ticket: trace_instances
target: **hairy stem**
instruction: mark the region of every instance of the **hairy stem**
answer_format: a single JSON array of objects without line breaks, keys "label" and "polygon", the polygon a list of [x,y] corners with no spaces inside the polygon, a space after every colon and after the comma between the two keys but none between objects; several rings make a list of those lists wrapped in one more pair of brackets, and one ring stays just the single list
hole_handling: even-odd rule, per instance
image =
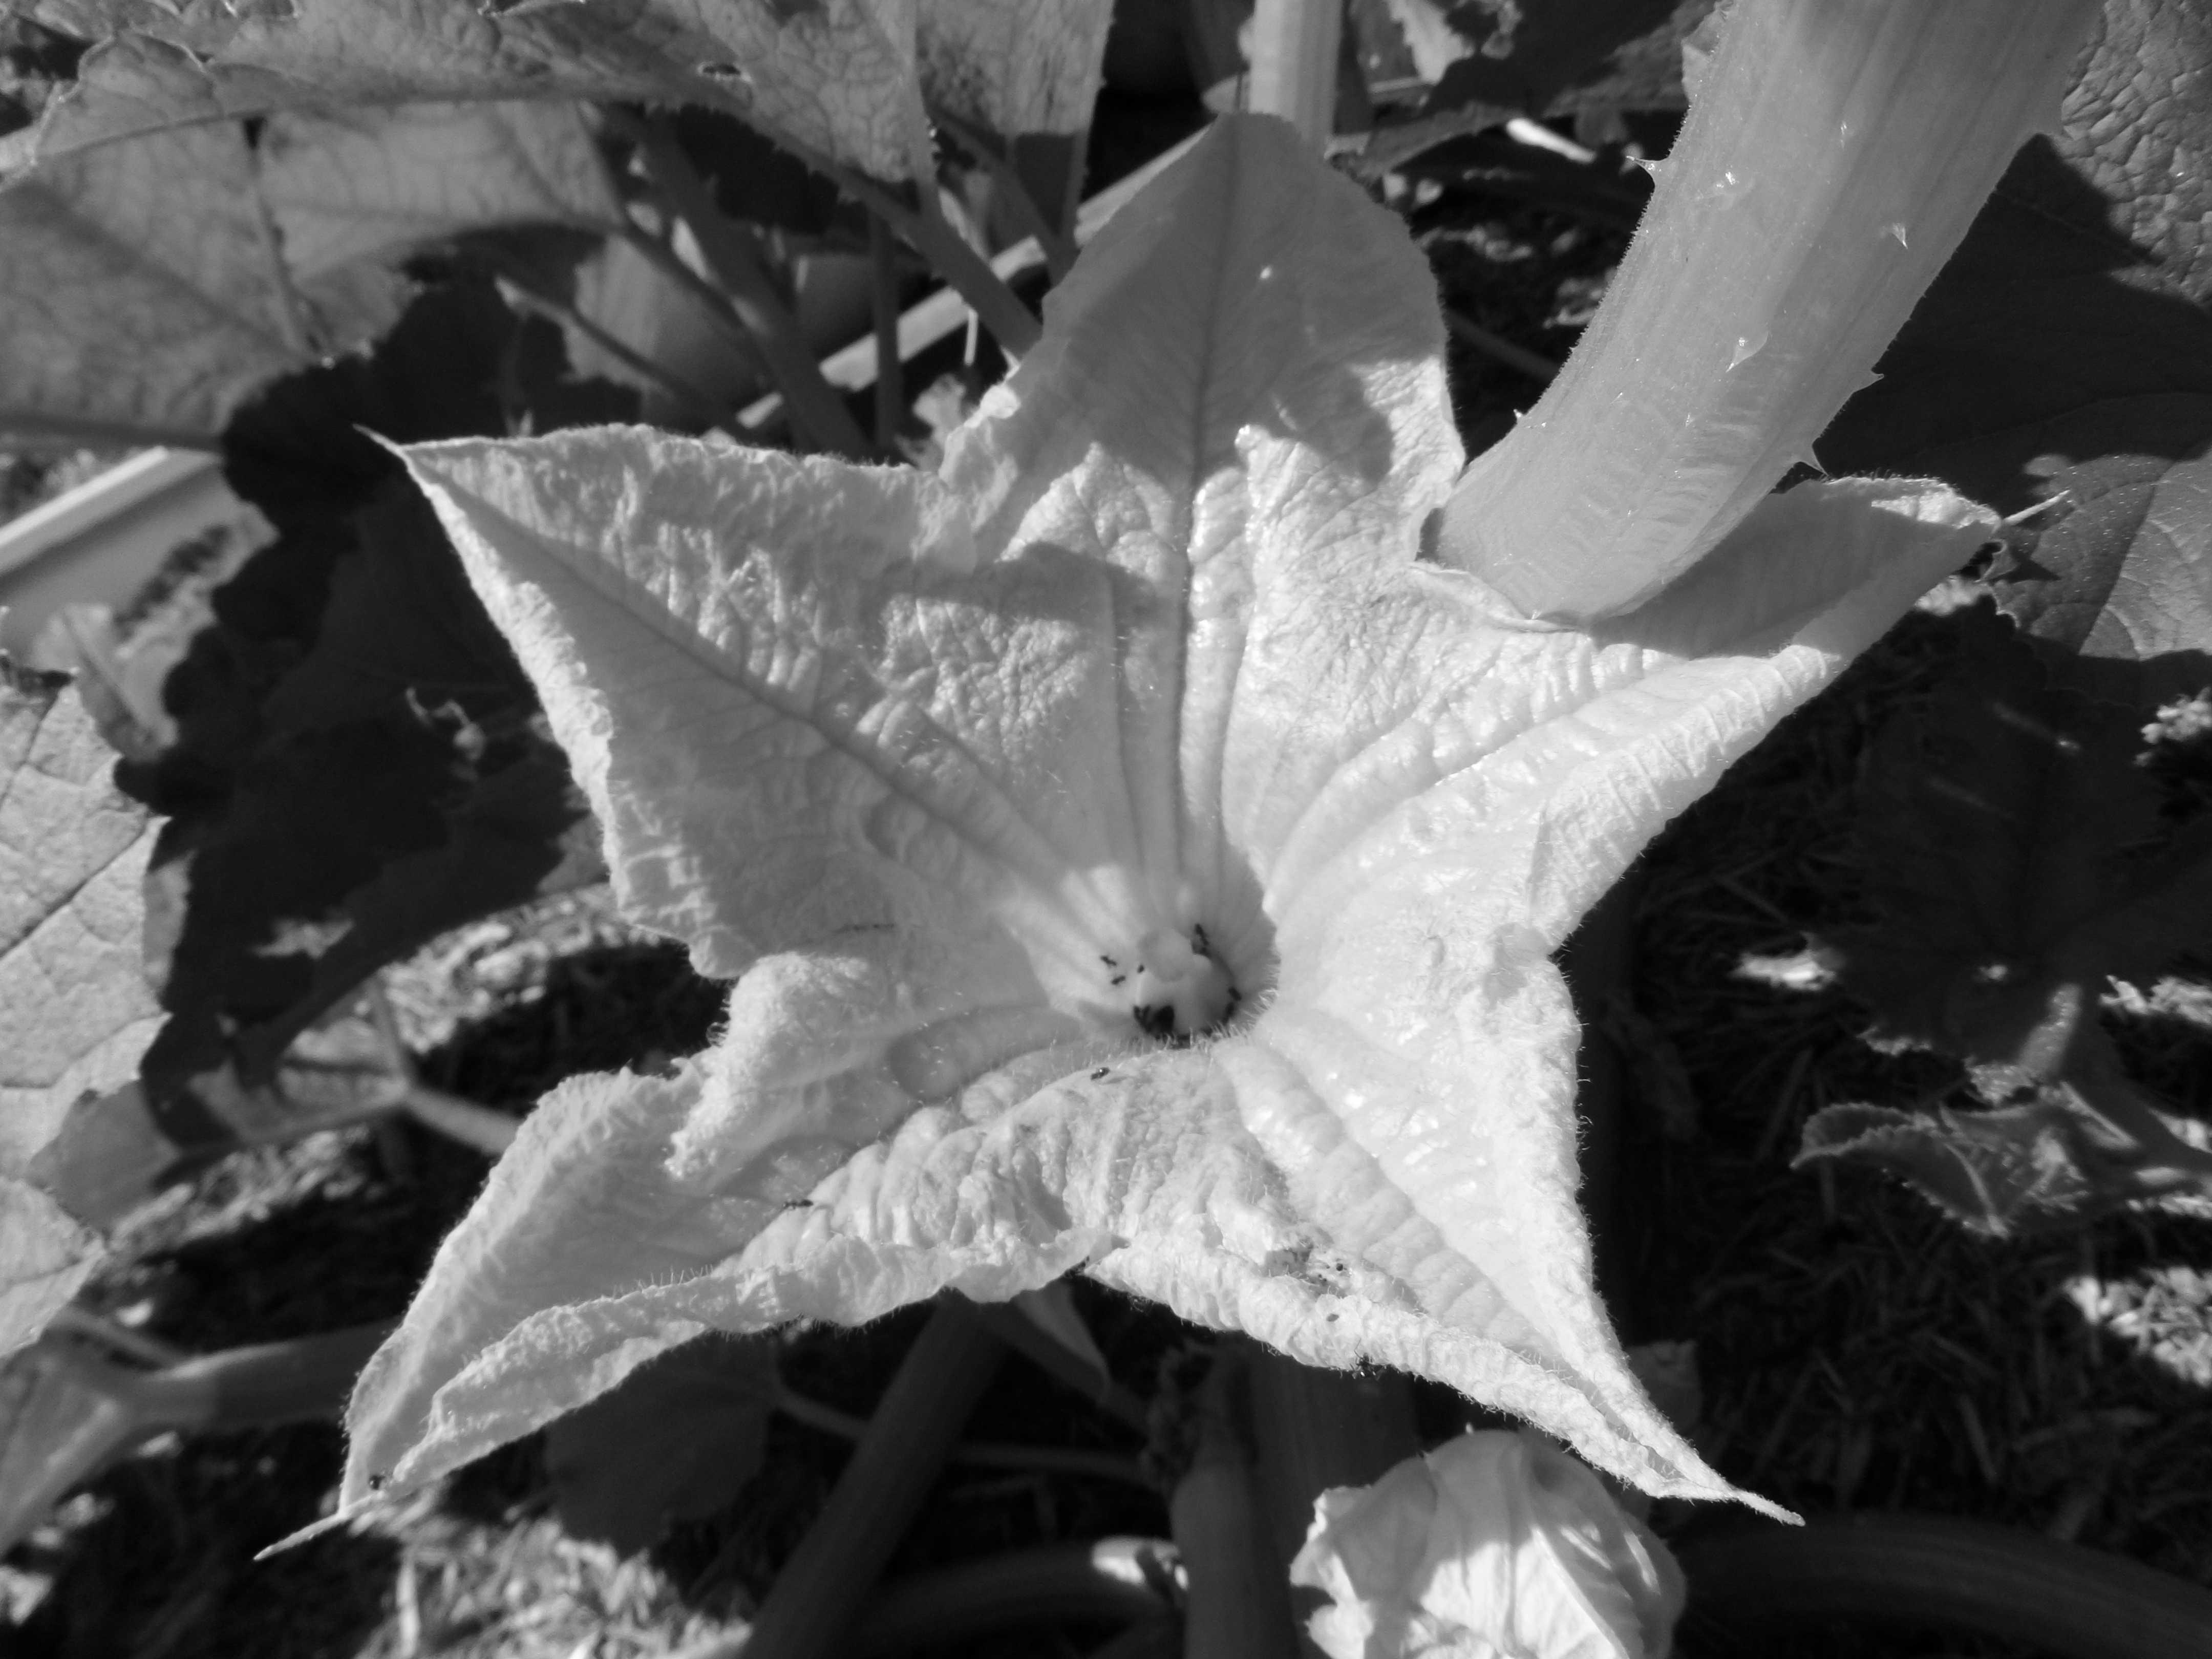
[{"label": "hairy stem", "polygon": [[2056,118],[2061,94],[2096,7],[2094,0],[1949,0],[1929,6],[1876,0],[1741,0],[1630,252],[1583,342],[1552,388],[1510,435],[1474,463],[1443,514],[1437,556],[1480,576],[1530,613],[1583,618],[1632,608],[1711,548],[1811,446],[1874,365],[1966,229],[2023,139]]}]

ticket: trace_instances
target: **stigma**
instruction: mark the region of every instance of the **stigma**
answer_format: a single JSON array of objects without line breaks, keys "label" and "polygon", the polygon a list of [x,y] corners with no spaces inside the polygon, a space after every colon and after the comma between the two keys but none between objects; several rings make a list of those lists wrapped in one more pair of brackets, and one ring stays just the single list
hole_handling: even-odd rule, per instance
[{"label": "stigma", "polygon": [[1157,928],[1122,951],[1098,957],[1114,996],[1124,1001],[1138,1030],[1146,1036],[1179,1048],[1231,1024],[1243,1000],[1229,968],[1217,957],[1203,925],[1188,931]]}]

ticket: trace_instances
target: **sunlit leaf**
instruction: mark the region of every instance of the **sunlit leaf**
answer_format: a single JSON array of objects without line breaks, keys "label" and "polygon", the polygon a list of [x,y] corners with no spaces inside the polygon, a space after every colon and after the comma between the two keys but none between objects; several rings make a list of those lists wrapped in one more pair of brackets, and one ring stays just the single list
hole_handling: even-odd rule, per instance
[{"label": "sunlit leaf", "polygon": [[283,234],[286,257],[296,276],[308,280],[362,260],[381,261],[470,232],[510,224],[562,224],[603,229],[621,225],[623,216],[579,108],[564,103],[415,106],[350,111],[342,115],[286,114],[270,118],[258,144],[263,192]]},{"label": "sunlit leaf", "polygon": [[0,194],[0,426],[95,427],[203,437],[219,431],[232,408],[257,384],[307,362],[322,345],[351,343],[325,337],[283,270],[255,191],[252,152],[235,127],[204,127],[176,133],[162,143],[110,148],[53,163]]},{"label": "sunlit leaf", "polygon": [[[47,158],[196,123],[356,106],[544,99],[702,102],[730,108],[821,155],[886,179],[912,177],[928,154],[915,78],[913,0],[831,0],[796,7],[764,0],[600,0],[488,11],[469,0],[304,0],[280,15],[211,15],[205,9],[167,24],[126,2],[109,15],[125,32],[86,55],[76,88],[50,103],[34,149]],[[77,7],[81,27],[103,11],[89,3]]]},{"label": "sunlit leaf", "polygon": [[0,1352],[25,1342],[75,1291],[96,1259],[99,1241],[33,1182],[35,1160],[81,1099],[118,1089],[131,1077],[158,1024],[158,1011],[143,972],[142,881],[155,834],[145,811],[115,791],[110,777],[114,760],[91,718],[58,678],[21,674],[0,659]]},{"label": "sunlit leaf", "polygon": [[2070,683],[2142,711],[2212,684],[2212,395],[2156,395],[2100,403],[2049,422],[2036,434],[2039,453],[2029,466],[2050,508],[2037,514],[1987,579],[1998,603],[2030,635],[2057,647],[2049,655]]},{"label": "sunlit leaf", "polygon": [[2212,1158],[2148,1113],[2114,1122],[2073,1086],[2064,1082],[2043,1085],[2024,1101],[1985,1110],[1913,1113],[1862,1103],[1830,1105],[1808,1121],[1797,1165],[1834,1164],[1875,1170],[1899,1177],[1968,1230],[1997,1238],[2077,1226],[2127,1206],[2203,1194],[2212,1188]]}]

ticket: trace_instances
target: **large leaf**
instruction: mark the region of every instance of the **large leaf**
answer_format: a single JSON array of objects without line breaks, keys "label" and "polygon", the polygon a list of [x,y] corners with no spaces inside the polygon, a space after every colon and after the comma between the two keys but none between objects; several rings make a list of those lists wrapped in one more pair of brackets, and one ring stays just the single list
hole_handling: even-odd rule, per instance
[{"label": "large leaf", "polygon": [[157,762],[125,771],[130,788],[174,814],[153,863],[166,1025],[145,1063],[153,1109],[167,1138],[186,1146],[220,1144],[231,1132],[185,1092],[193,1079],[229,1072],[248,1089],[266,1084],[290,1039],[376,969],[447,928],[592,873],[595,836],[560,757],[537,725],[534,696],[466,583],[441,529],[389,456],[356,428],[407,437],[552,427],[622,409],[623,398],[561,381],[558,334],[546,323],[520,323],[486,285],[459,284],[423,297],[380,352],[280,384],[231,426],[228,476],[282,532],[215,596],[216,625],[199,636],[165,690],[180,737]]},{"label": "large leaf", "polygon": [[269,119],[258,143],[262,190],[282,233],[288,262],[301,278],[312,278],[359,261],[383,262],[485,228],[520,224],[566,225],[604,232],[621,228],[625,218],[580,108],[570,103],[416,105],[350,111],[342,115],[284,114]]},{"label": "large leaf", "polygon": [[702,102],[730,108],[817,155],[886,179],[912,177],[927,153],[915,75],[912,0],[835,0],[799,8],[753,0],[726,3],[667,0],[627,5],[605,0],[487,12],[469,0],[306,0],[281,15],[206,15],[164,23],[137,6],[79,7],[79,24],[111,20],[123,33],[86,56],[76,88],[51,102],[37,136],[35,154],[52,157],[188,125],[299,110],[429,101],[488,101],[540,98]]},{"label": "large leaf", "polygon": [[155,836],[146,811],[116,792],[110,777],[114,760],[89,715],[58,678],[21,674],[0,659],[0,1353],[26,1342],[71,1295],[97,1260],[98,1241],[34,1182],[35,1162],[79,1100],[118,1088],[132,1075],[159,1018],[143,968],[141,884]]},{"label": "large leaf", "polygon": [[921,86],[932,111],[999,143],[1048,223],[1062,227],[1073,212],[1079,183],[1081,153],[1103,73],[1106,38],[1113,9],[1105,0],[918,0],[918,58]]},{"label": "large leaf", "polygon": [[236,127],[207,127],[174,134],[165,143],[104,149],[48,165],[35,178],[0,192],[0,427],[138,429],[148,438],[212,434],[253,385],[309,362],[321,346],[352,343],[343,326],[334,337],[321,331],[283,267],[256,193],[251,151]]},{"label": "large leaf", "polygon": [[933,104],[1000,136],[1040,135],[1077,136],[1088,131],[1101,75],[1111,5],[1094,0],[918,0],[920,75]]},{"label": "large leaf", "polygon": [[75,89],[52,101],[28,153],[50,157],[188,125],[272,113],[428,101],[599,99],[702,104],[734,112],[805,153],[890,181],[933,174],[922,98],[1004,136],[1078,133],[1087,126],[1112,8],[1103,0],[842,0],[792,6],[777,0],[605,0],[489,10],[466,0],[306,0],[281,12],[194,6],[173,12],[131,0],[82,0],[46,11],[56,25],[90,38],[114,36],[86,57]]},{"label": "large leaf", "polygon": [[2142,709],[2212,685],[2212,395],[2139,397],[2094,405],[2050,422],[2039,433],[2039,452],[2031,465],[2051,504],[1988,580],[1998,603],[2033,636],[2054,647],[2070,681],[2105,698]]},{"label": "large leaf", "polygon": [[2212,924],[2212,838],[2202,824],[2148,857],[2161,842],[2158,793],[2137,760],[2140,716],[2064,689],[2003,622],[1982,611],[1964,614],[1962,659],[1925,708],[1900,713],[1881,733],[1861,786],[1859,842],[1880,922],[1834,933],[1844,986],[1877,1012],[1887,1033],[2042,1080],[2064,1073],[2108,976],[2146,980]]},{"label": "large leaf", "polygon": [[402,310],[408,291],[393,264],[424,246],[503,225],[553,224],[606,229],[623,221],[579,111],[566,103],[434,106],[271,117],[252,144],[238,124],[221,121],[51,160],[0,195],[0,424],[65,433],[100,430],[204,442],[262,382],[384,331]]},{"label": "large leaf", "polygon": [[1597,630],[1529,623],[1478,580],[1419,559],[1422,524],[1459,475],[1431,276],[1399,226],[1273,122],[1229,120],[1116,218],[1052,299],[1043,341],[957,434],[934,476],[714,447],[633,430],[417,447],[410,455],[498,623],[514,641],[603,824],[620,900],[633,919],[687,939],[702,972],[739,978],[719,1047],[669,1078],[596,1078],[566,1085],[535,1113],[356,1395],[347,1502],[380,1477],[413,1482],[586,1400],[702,1327],[754,1331],[793,1317],[864,1320],[945,1287],[1002,1299],[1075,1268],[1322,1364],[1397,1364],[1534,1418],[1653,1491],[1726,1492],[1636,1385],[1596,1303],[1574,1188],[1575,1021],[1550,953],[1649,836],[1974,543],[1988,520],[1939,489],[1850,483],[1779,496],[1661,601]]},{"label": "large leaf", "polygon": [[1855,398],[1817,444],[1829,468],[1933,473],[2006,511],[2063,498],[2019,533],[2023,565],[1998,588],[2002,601],[2038,634],[2098,660],[2084,680],[2100,693],[2147,702],[2204,683],[2212,642],[2212,519],[2204,504],[2203,461],[2212,440],[2212,252],[2207,252],[2207,134],[2212,134],[2212,13],[2188,0],[2107,0],[2102,30],[2066,103],[2061,131],[2023,149],[1962,245],[1881,363],[1879,380]]}]

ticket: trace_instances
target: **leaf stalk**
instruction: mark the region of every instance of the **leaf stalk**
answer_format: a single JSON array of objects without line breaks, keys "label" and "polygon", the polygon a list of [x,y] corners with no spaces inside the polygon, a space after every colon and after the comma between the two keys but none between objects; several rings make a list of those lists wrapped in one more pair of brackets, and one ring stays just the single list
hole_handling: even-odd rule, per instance
[{"label": "leaf stalk", "polygon": [[840,1652],[865,1606],[865,1595],[896,1547],[1004,1357],[1005,1349],[962,1297],[945,1297],[902,1363],[823,1512],[786,1565],[750,1630],[712,1654],[743,1652],[747,1659],[823,1659]]}]

